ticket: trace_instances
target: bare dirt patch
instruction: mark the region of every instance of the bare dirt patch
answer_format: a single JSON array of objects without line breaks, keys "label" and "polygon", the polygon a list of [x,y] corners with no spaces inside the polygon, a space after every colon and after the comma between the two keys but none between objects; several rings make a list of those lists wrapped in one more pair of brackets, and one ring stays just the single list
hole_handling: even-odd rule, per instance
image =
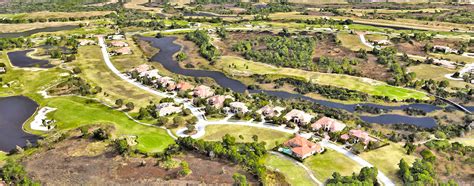
[{"label": "bare dirt patch", "polygon": [[106,142],[98,142],[87,139],[72,138],[56,144],[49,150],[37,153],[27,158],[22,162],[30,176],[35,180],[37,180],[46,185],[93,185],[98,184],[103,185],[140,184],[158,185],[169,184],[173,185],[200,184],[233,184],[232,175],[237,172],[246,175],[248,180],[254,184],[259,183],[253,176],[243,171],[239,166],[220,161],[211,160],[207,157],[191,153],[180,155],[175,158],[179,161],[187,161],[193,173],[185,177],[179,177],[177,173],[182,169],[178,167],[173,169],[167,170],[158,166],[157,158],[131,157],[123,157],[117,154],[112,148],[105,145]]}]

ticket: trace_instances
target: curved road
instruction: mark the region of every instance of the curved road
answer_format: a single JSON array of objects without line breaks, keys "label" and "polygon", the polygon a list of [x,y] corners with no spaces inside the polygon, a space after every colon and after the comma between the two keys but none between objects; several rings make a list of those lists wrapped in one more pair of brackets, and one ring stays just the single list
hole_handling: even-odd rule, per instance
[{"label": "curved road", "polygon": [[[202,112],[200,112],[198,108],[193,107],[191,104],[180,98],[178,98],[174,95],[170,95],[162,92],[159,92],[153,89],[143,85],[133,80],[128,78],[125,74],[123,74],[115,67],[111,61],[104,38],[100,36],[98,38],[104,60],[108,68],[115,74],[122,79],[138,87],[155,95],[163,97],[174,98],[177,103],[183,103],[185,107],[190,109],[194,115],[198,118],[198,123],[205,127],[205,125],[219,124],[222,121],[206,121],[204,116]],[[321,144],[323,147],[332,149],[338,152],[343,154],[347,157],[358,163],[359,165],[363,166],[373,167],[373,165],[359,157],[339,146],[324,140]],[[293,134],[297,131],[284,129],[272,126],[265,125],[253,124],[250,122],[232,122],[226,121],[225,125],[226,124],[249,125],[256,127],[261,127],[276,130]],[[379,170],[377,178],[384,186],[394,186],[395,184],[386,176]],[[201,130],[204,131],[204,128],[201,127]]]}]

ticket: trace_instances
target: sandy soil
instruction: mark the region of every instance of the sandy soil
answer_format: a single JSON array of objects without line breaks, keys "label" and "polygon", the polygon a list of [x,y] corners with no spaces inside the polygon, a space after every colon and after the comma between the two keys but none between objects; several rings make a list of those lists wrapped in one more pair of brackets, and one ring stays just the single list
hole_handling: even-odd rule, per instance
[{"label": "sandy soil", "polygon": [[[156,158],[142,158],[136,157],[125,158],[117,154],[112,148],[107,146],[107,143],[73,137],[73,138],[57,143],[49,150],[37,153],[27,158],[22,162],[30,176],[35,180],[37,180],[46,185],[130,185],[161,185],[165,184],[178,185],[190,184],[195,185],[204,183],[207,184],[223,184],[227,185],[233,183],[232,175],[236,172],[246,175],[248,180],[255,185],[258,181],[252,176],[242,170],[238,166],[219,161],[214,161],[203,156],[190,153],[183,155],[177,156],[178,161],[187,161],[193,173],[185,177],[180,177],[176,174],[181,168],[167,170],[158,166]],[[143,161],[147,162],[143,167],[142,163]]]}]

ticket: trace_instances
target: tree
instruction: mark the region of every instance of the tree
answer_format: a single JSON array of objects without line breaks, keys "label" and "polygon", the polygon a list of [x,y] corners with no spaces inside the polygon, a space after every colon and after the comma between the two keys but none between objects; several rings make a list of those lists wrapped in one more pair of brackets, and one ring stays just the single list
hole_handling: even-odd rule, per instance
[{"label": "tree", "polygon": [[118,99],[115,101],[115,105],[118,107],[122,107],[123,105],[123,100],[122,99]]},{"label": "tree", "polygon": [[177,54],[177,61],[181,61],[179,62],[186,60],[187,59],[187,55],[185,53],[181,52]]},{"label": "tree", "polygon": [[127,142],[126,139],[116,139],[114,142],[114,146],[118,153],[122,155],[126,155],[130,153],[131,152],[131,148]]},{"label": "tree", "polygon": [[242,186],[246,186],[250,185],[248,184],[246,176],[238,173],[233,173],[235,174],[231,177],[234,179],[234,185]]},{"label": "tree", "polygon": [[182,126],[186,124],[186,122],[183,117],[179,116],[177,116],[173,118],[173,120],[174,124],[178,126]]},{"label": "tree", "polygon": [[254,142],[258,142],[258,136],[257,135],[253,135],[252,138]]},{"label": "tree", "polygon": [[73,69],[73,73],[76,74],[78,74],[82,72],[80,68],[78,67],[74,67]]},{"label": "tree", "polygon": [[129,111],[134,109],[134,103],[133,102],[129,102],[125,105],[127,109],[128,111],[129,109]]},{"label": "tree", "polygon": [[186,176],[192,173],[192,171],[189,167],[189,164],[186,162],[184,161],[180,163],[180,165],[182,168],[182,170],[178,173],[182,176]]},{"label": "tree", "polygon": [[434,162],[436,160],[436,156],[429,150],[427,149],[425,149],[421,151],[420,154],[423,158],[423,160],[429,161],[430,162]]},{"label": "tree", "polygon": [[106,130],[102,129],[103,128],[99,128],[93,132],[93,138],[97,139],[98,140],[104,140],[109,138],[109,135]]}]

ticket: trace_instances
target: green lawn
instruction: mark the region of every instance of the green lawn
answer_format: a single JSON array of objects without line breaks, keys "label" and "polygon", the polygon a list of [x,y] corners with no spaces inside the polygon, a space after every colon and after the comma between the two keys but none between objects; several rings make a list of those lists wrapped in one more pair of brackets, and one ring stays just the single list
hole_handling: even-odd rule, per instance
[{"label": "green lawn", "polygon": [[437,81],[448,80],[449,84],[450,87],[454,87],[463,88],[467,85],[469,85],[468,83],[461,81],[457,81],[448,79],[443,76],[446,74],[451,74],[457,71],[438,66],[425,64],[419,64],[421,65],[411,66],[407,68],[409,72],[415,72],[416,74],[416,78],[419,79],[432,79]]},{"label": "green lawn", "polygon": [[297,164],[290,160],[277,155],[270,154],[266,157],[265,164],[269,169],[277,171],[281,173],[285,176],[287,182],[291,185],[315,185],[315,184],[306,171],[301,167],[297,165]]},{"label": "green lawn", "polygon": [[0,166],[3,164],[7,157],[7,154],[5,152],[1,151],[0,152]]},{"label": "green lawn", "polygon": [[[425,93],[418,91],[389,85],[384,82],[371,79],[345,75],[313,72],[290,68],[280,68],[270,65],[262,63],[250,61],[239,57],[229,56],[224,56],[214,66],[232,76],[249,76],[253,74],[263,74],[303,79],[319,84],[335,86],[364,92],[372,95],[387,96],[393,99],[402,100],[410,98],[423,99],[428,99],[428,97]],[[236,68],[231,68],[232,64]]]},{"label": "green lawn", "polygon": [[[224,135],[228,134],[236,138],[238,142],[253,142],[252,136],[257,135],[259,141],[263,141],[266,142],[266,147],[269,149],[274,147],[276,142],[281,143],[289,139],[293,135],[286,133],[277,131],[269,129],[253,127],[236,125],[212,125],[206,126],[205,135],[202,139],[212,141],[217,141],[221,140]],[[239,138],[239,135],[241,135],[245,138],[243,140]]]},{"label": "green lawn", "polygon": [[304,164],[312,170],[317,179],[323,182],[332,177],[333,172],[338,172],[345,176],[350,176],[354,172],[359,172],[362,167],[352,160],[342,154],[332,150],[326,148],[326,152],[322,154],[317,154],[305,160]]},{"label": "green lawn", "polygon": [[130,119],[123,113],[105,106],[100,103],[94,102],[90,103],[85,99],[77,97],[61,97],[48,99],[46,105],[58,109],[47,116],[57,121],[57,129],[64,130],[73,129],[83,125],[94,124],[107,124],[114,125],[116,130],[114,133],[116,137],[124,135],[134,135],[138,136],[138,144],[137,148],[142,151],[149,152],[161,152],[170,144],[174,143],[174,141],[167,133],[164,129],[153,127],[144,126],[137,123]]},{"label": "green lawn", "polygon": [[377,41],[382,40],[386,40],[389,38],[385,35],[381,34],[366,34],[365,36],[368,41]]},{"label": "green lawn", "polygon": [[414,162],[416,157],[412,155],[407,155],[405,150],[401,144],[394,143],[390,143],[390,145],[374,150],[360,154],[360,157],[372,164],[376,167],[392,180],[397,182],[401,184],[401,181],[396,174],[399,169],[398,164],[400,159],[404,158],[410,166]]},{"label": "green lawn", "polygon": [[341,41],[342,46],[350,49],[354,51],[359,51],[357,50],[363,49],[367,51],[371,51],[372,49],[361,42],[359,36],[355,34],[352,34],[341,32],[337,34],[337,38],[340,42]]}]

